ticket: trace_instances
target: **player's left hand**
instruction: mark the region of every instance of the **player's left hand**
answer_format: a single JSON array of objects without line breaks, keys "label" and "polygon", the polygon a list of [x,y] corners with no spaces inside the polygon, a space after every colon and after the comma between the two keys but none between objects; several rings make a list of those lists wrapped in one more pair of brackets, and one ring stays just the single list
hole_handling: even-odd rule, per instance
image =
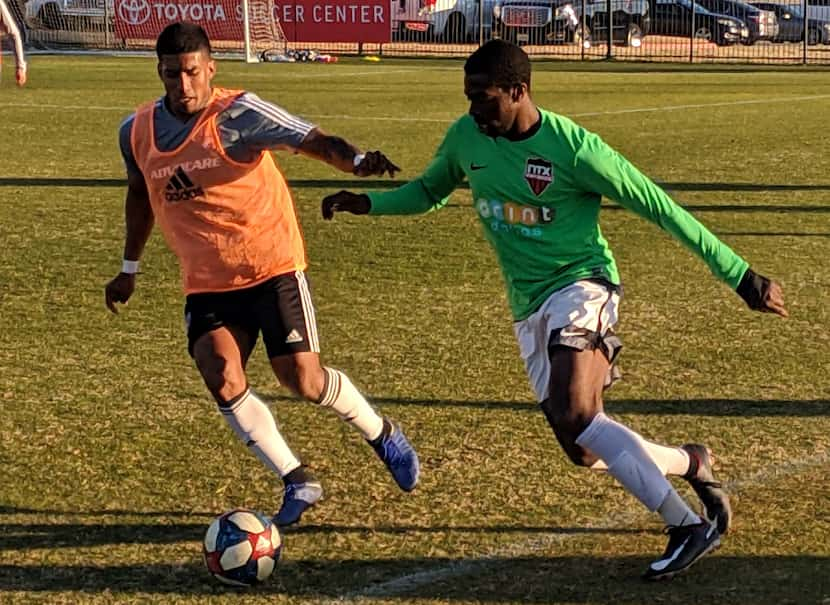
[{"label": "player's left hand", "polygon": [[20,67],[22,68],[17,68],[16,73],[16,80],[18,87],[22,87],[26,84],[27,80],[27,71],[25,67]]},{"label": "player's left hand", "polygon": [[783,291],[781,285],[777,282],[771,279],[769,288],[763,300],[764,307],[762,311],[774,313],[782,317],[787,317],[790,315],[784,305]]},{"label": "player's left hand", "polygon": [[402,170],[390,160],[381,151],[368,151],[365,155],[361,162],[354,168],[354,174],[361,177],[372,176],[382,176],[387,173],[390,177],[394,177],[396,172]]},{"label": "player's left hand", "polygon": [[789,314],[784,305],[783,289],[779,283],[756,273],[751,269],[747,269],[736,291],[744,300],[751,309],[763,312],[774,313],[782,317],[788,317]]}]

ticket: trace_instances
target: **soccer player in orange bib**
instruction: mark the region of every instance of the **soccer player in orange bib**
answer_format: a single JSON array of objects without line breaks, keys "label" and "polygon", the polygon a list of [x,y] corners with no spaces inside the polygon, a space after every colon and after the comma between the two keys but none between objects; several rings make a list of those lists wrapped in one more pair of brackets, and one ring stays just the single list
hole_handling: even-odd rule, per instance
[{"label": "soccer player in orange bib", "polygon": [[269,408],[248,385],[245,367],[260,332],[274,372],[280,382],[297,395],[330,409],[360,432],[384,462],[400,488],[408,492],[418,484],[419,466],[418,456],[398,426],[376,412],[343,372],[321,365],[314,309],[305,272],[307,264],[304,244],[288,186],[269,151],[288,148],[359,176],[393,174],[400,169],[379,151],[363,153],[344,139],[322,132],[319,128],[248,92],[211,87],[216,68],[207,35],[197,24],[173,23],[157,39],[158,72],[167,94],[140,107],[120,127],[120,145],[129,177],[125,204],[126,232],[122,270],[105,288],[106,305],[113,313],[133,295],[140,257],[155,223],[180,262],[186,300],[185,311],[189,352],[223,415],[241,441],[269,468],[280,475],[285,485],[283,503],[274,520],[279,525],[291,525],[322,496],[321,484],[292,452],[278,430]]}]

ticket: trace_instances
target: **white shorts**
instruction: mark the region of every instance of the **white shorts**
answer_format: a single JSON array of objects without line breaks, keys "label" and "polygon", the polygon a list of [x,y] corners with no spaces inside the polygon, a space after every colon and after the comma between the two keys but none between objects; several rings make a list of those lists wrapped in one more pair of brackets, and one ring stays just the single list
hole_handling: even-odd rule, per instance
[{"label": "white shorts", "polygon": [[614,333],[613,326],[617,323],[620,296],[617,288],[597,281],[581,280],[552,293],[539,309],[527,318],[514,323],[514,330],[530,382],[539,402],[548,398],[551,369],[550,347],[559,345],[571,347],[578,350],[595,349],[600,348],[609,360],[613,361],[622,345]]}]

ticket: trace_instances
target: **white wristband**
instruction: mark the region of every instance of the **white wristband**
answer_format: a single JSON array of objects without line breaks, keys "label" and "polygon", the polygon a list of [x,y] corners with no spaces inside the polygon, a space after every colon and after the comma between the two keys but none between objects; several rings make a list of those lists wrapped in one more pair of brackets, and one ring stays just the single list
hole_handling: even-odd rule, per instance
[{"label": "white wristband", "polygon": [[139,261],[129,260],[124,259],[122,263],[122,268],[121,272],[127,274],[134,274],[138,273],[139,269]]},{"label": "white wristband", "polygon": [[359,153],[355,155],[353,160],[354,168],[357,168],[361,163],[365,157],[365,154],[361,153]]}]

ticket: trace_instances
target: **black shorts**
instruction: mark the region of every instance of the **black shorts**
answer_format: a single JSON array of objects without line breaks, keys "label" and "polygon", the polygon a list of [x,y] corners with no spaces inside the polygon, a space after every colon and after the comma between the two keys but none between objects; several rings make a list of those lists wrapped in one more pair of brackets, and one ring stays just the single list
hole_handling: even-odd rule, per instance
[{"label": "black shorts", "polygon": [[255,344],[260,332],[269,358],[301,352],[319,352],[315,314],[308,282],[302,270],[276,276],[252,287],[225,292],[192,294],[187,296],[184,310],[188,341],[188,351],[192,357],[195,342],[205,333],[224,326],[232,326],[245,332]]}]

